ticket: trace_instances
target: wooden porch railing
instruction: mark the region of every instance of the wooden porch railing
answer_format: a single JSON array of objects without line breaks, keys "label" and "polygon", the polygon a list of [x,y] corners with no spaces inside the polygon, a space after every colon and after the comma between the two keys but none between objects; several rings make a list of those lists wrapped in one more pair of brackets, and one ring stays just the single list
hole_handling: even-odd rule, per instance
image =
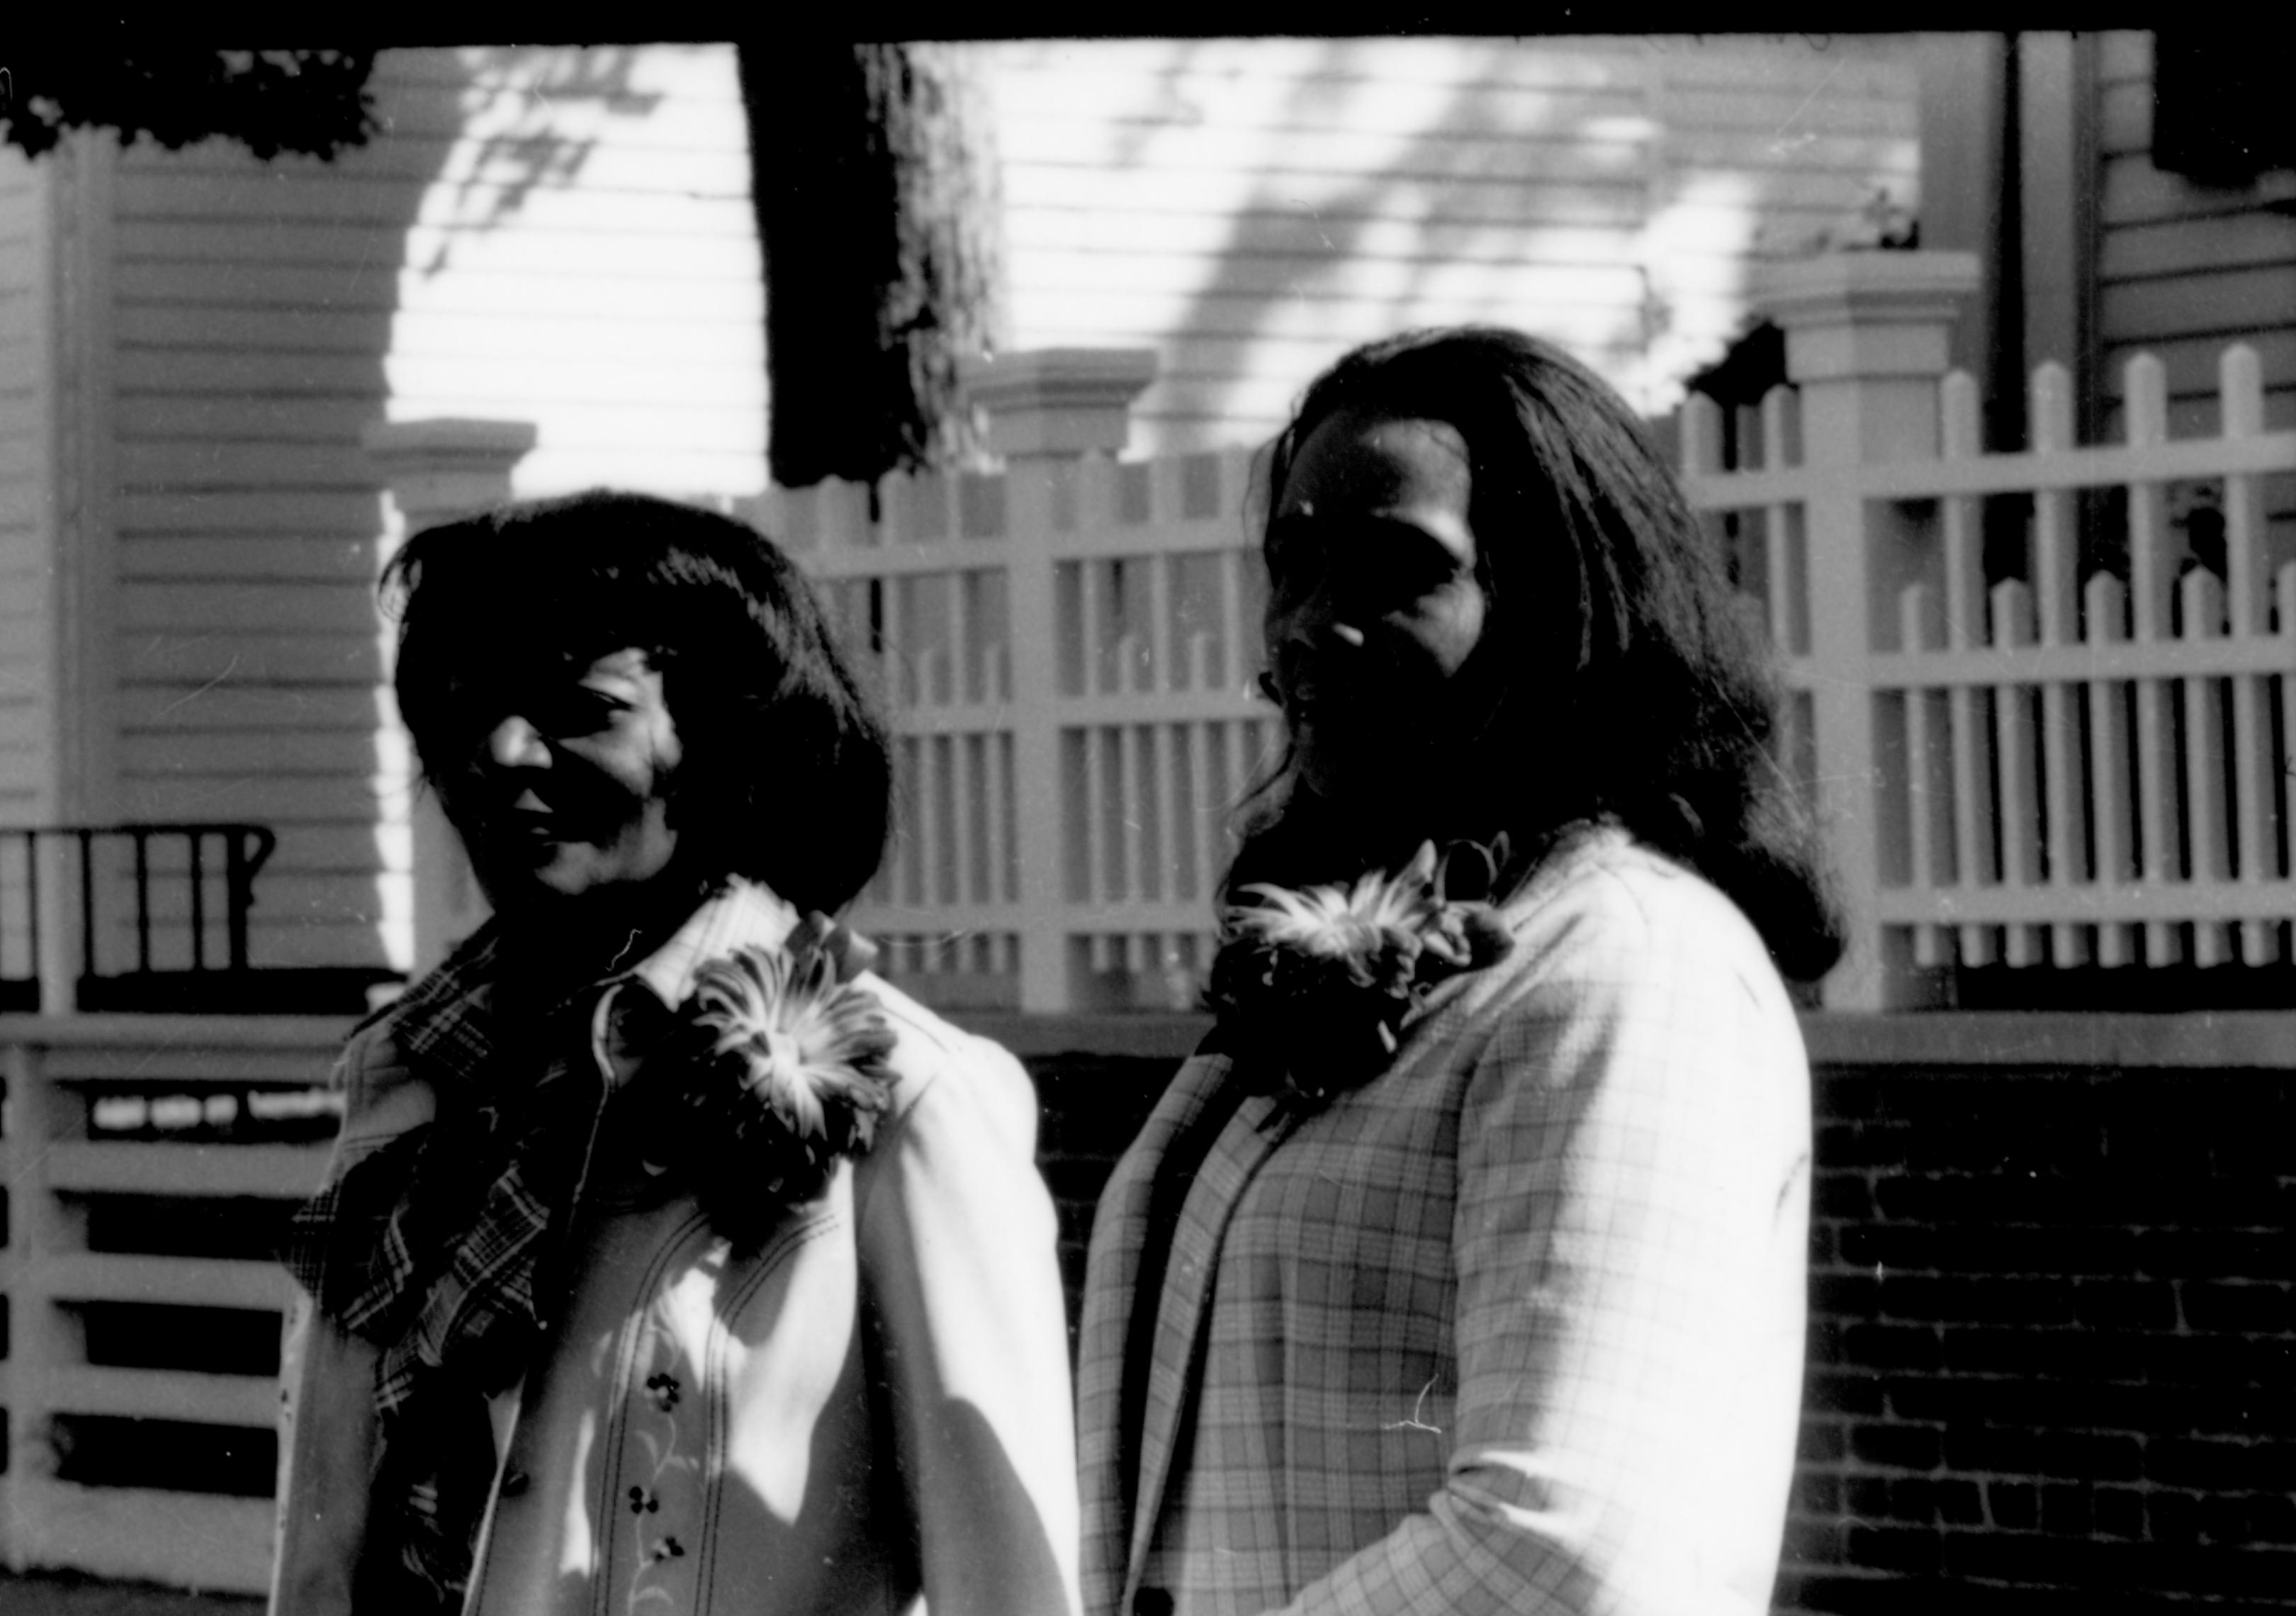
[{"label": "wooden porch railing", "polygon": [[240,823],[144,822],[0,829],[0,1010],[62,1012],[117,1003],[133,985],[161,976],[249,970],[249,922],[256,878],[276,845],[275,833],[266,826]]}]

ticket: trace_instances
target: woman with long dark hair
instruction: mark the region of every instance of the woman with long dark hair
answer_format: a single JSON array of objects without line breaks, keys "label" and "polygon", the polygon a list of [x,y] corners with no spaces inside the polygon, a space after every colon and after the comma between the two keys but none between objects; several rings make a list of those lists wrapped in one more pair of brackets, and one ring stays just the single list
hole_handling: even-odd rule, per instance
[{"label": "woman with long dark hair", "polygon": [[1105,1191],[1093,1237],[1079,1378],[1088,1612],[1764,1612],[1775,1574],[1800,1403],[1809,1142],[1808,1067],[1785,980],[1822,975],[1841,947],[1807,821],[1771,753],[1774,695],[1763,657],[1669,475],[1617,396],[1552,346],[1511,331],[1467,328],[1415,333],[1356,350],[1313,384],[1270,455],[1266,520],[1267,689],[1283,706],[1289,748],[1249,809],[1210,984],[1218,1024],[1174,1081]]},{"label": "woman with long dark hair", "polygon": [[1057,1616],[1074,1608],[1076,1507],[1064,1323],[1051,1202],[1033,1167],[1034,1092],[1009,1054],[948,1025],[878,978],[834,917],[876,870],[890,824],[890,759],[886,734],[837,654],[807,582],[771,543],[728,518],[638,496],[600,493],[512,509],[414,537],[385,577],[400,610],[397,693],[423,766],[495,913],[448,961],[354,1033],[337,1070],[346,1116],[324,1189],[297,1218],[288,1260],[301,1288],[286,1349],[275,1612],[740,1612],[753,1616],[902,1611]]}]

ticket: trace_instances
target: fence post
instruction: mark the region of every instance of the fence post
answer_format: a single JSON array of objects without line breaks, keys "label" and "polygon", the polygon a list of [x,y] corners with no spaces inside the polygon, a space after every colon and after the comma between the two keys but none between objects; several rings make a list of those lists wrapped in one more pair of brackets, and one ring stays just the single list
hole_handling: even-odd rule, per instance
[{"label": "fence post", "polygon": [[4,1138],[0,1138],[0,1161],[4,1161],[11,1220],[4,1275],[9,1330],[8,1352],[0,1367],[0,1407],[6,1414],[5,1474],[0,1476],[0,1565],[17,1572],[41,1563],[41,1548],[55,1505],[57,1455],[50,1430],[54,1374],[80,1360],[72,1325],[52,1298],[56,1259],[86,1248],[82,1220],[48,1188],[45,1168],[53,1142],[70,1134],[68,1107],[45,1079],[45,1050],[27,1035],[0,1046],[0,1071],[6,1082]]},{"label": "fence post", "polygon": [[[513,468],[537,441],[537,428],[529,422],[461,418],[373,422],[363,431],[363,446],[395,509],[396,521],[384,547],[384,556],[407,536],[510,500]],[[488,911],[469,873],[466,858],[431,793],[414,791],[414,766],[411,756],[385,761],[398,764],[409,783],[410,889],[403,920],[411,933],[412,976],[418,980],[483,920]]]},{"label": "fence post", "polygon": [[1065,839],[1079,816],[1062,798],[1056,679],[1057,633],[1052,535],[1098,514],[1079,511],[1077,463],[1088,455],[1118,455],[1128,439],[1130,406],[1155,377],[1157,359],[1153,350],[1066,349],[1017,353],[967,361],[960,373],[965,397],[986,415],[988,448],[1007,461],[1011,566],[1007,580],[1014,786],[1012,802],[1018,853],[1021,1009],[1025,1013],[1058,1013],[1072,1006],[1064,911]]},{"label": "fence post", "polygon": [[1855,1009],[1886,1008],[1907,977],[1911,956],[1885,947],[1879,923],[1878,778],[1871,657],[1894,636],[1895,603],[1883,587],[1910,576],[1912,536],[1900,513],[1869,507],[1857,471],[1864,465],[1935,458],[1939,454],[1939,381],[1948,367],[1950,338],[1962,300],[1980,283],[1978,259],[1967,252],[1859,251],[1768,264],[1757,271],[1751,303],[1785,332],[1787,375],[1800,392],[1803,460],[1811,478],[1806,517],[1811,628],[1808,669],[1814,698],[1819,811],[1848,909],[1850,952],[1825,985],[1828,1005]]}]

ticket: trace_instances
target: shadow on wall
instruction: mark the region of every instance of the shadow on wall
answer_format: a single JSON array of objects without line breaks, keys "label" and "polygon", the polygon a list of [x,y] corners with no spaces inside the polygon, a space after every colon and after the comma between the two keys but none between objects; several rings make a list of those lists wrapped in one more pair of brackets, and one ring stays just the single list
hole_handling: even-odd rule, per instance
[{"label": "shadow on wall", "polygon": [[[1737,277],[1765,241],[1823,218],[1857,217],[1902,141],[1883,110],[1843,113],[1800,84],[1810,67],[1782,53],[1771,73],[1749,56],[1750,86],[1717,93],[1722,64],[1659,59],[1698,42],[1651,40],[1536,46],[1515,42],[1423,41],[1400,58],[1394,41],[1293,42],[1314,54],[1292,65],[1286,92],[1251,115],[1268,147],[1206,279],[1177,321],[1152,408],[1184,434],[1191,422],[1280,418],[1299,390],[1346,346],[1419,325],[1480,320],[1518,325],[1559,340],[1622,386],[1640,409],[1666,407],[1691,365],[1719,356],[1737,316]],[[1191,79],[1213,79],[1227,42],[1186,46],[1166,68],[1160,129],[1129,137],[1118,150],[1126,164],[1149,168],[1210,112],[1190,101]]]},{"label": "shadow on wall", "polygon": [[[111,816],[145,820],[240,820],[272,827],[279,841],[254,888],[249,981],[186,980],[195,905],[183,854],[152,869],[154,953],[139,1008],[340,1012],[363,1009],[368,985],[402,972],[411,961],[411,763],[387,694],[390,627],[378,617],[374,583],[398,535],[360,435],[390,412],[410,288],[465,279],[463,320],[528,322],[523,345],[548,347],[532,325],[554,316],[477,244],[517,226],[537,191],[577,185],[610,118],[650,112],[660,98],[632,88],[633,50],[503,49],[383,52],[370,86],[380,133],[332,163],[291,157],[266,163],[216,143],[171,153],[144,144],[111,159],[118,493],[117,685],[119,714]],[[98,975],[134,972],[139,923],[126,856],[104,876]],[[498,364],[465,385],[457,413],[532,417],[533,380]],[[223,923],[219,888],[196,903],[209,931]],[[422,340],[452,347],[455,332],[432,320]]]},{"label": "shadow on wall", "polygon": [[[371,84],[381,134],[331,163],[293,156],[264,162],[217,142],[171,152],[144,144],[116,157],[111,214],[117,524],[115,674],[119,718],[110,796],[113,817],[145,820],[240,820],[273,827],[279,843],[255,885],[249,954],[258,977],[222,1001],[205,984],[159,980],[189,964],[194,913],[214,926],[222,906],[195,900],[186,870],[154,869],[152,989],[176,1009],[358,1010],[368,983],[392,974],[390,824],[404,814],[374,710],[381,664],[373,601],[379,511],[360,431],[386,411],[388,354],[405,243],[447,149],[468,79],[453,53],[385,56]],[[100,954],[131,958],[137,923],[129,873],[108,883],[113,912],[99,921]]]}]

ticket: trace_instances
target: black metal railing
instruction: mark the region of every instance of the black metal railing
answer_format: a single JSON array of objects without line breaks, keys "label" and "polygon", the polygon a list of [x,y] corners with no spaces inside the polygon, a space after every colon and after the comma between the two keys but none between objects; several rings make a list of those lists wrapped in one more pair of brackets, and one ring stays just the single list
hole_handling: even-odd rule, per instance
[{"label": "black metal railing", "polygon": [[[92,986],[118,979],[243,973],[249,970],[249,918],[255,879],[277,844],[274,833],[264,825],[223,822],[135,822],[107,825],[69,825],[0,829],[0,1008],[39,1008],[40,985],[51,927],[62,926],[78,977],[74,1002],[85,1008]],[[70,906],[43,901],[43,881],[61,882]],[[155,931],[183,940],[164,956],[155,949]],[[182,905],[154,903],[172,887],[183,893]],[[132,935],[133,964],[119,957]],[[211,899],[210,888],[220,882],[219,906]],[[211,935],[220,920],[220,949]],[[180,865],[167,857],[181,847]]]}]

